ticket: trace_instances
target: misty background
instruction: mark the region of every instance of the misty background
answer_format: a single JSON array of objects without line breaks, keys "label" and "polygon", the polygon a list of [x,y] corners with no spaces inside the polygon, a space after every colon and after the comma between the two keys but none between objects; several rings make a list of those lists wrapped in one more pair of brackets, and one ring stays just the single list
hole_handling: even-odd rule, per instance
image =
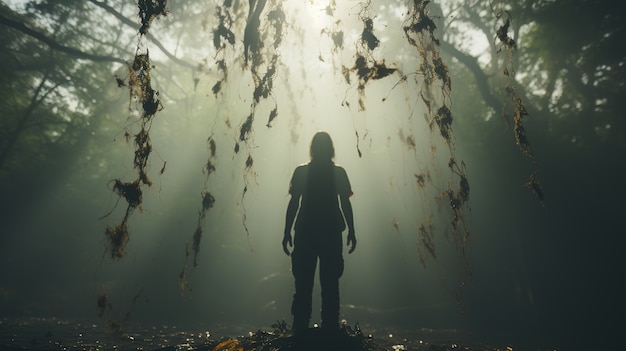
[{"label": "misty background", "polygon": [[[76,320],[99,320],[97,298],[106,293],[112,305],[105,318],[132,323],[260,329],[280,320],[288,321],[293,287],[289,258],[282,253],[281,244],[291,171],[308,160],[309,142],[317,130],[327,130],[335,142],[336,162],[346,169],[352,185],[358,250],[344,257],[346,270],[340,281],[341,318],[364,329],[415,332],[426,329],[444,330],[476,342],[570,349],[625,346],[622,334],[626,327],[625,188],[624,82],[626,59],[621,1],[502,1],[491,4],[469,0],[437,1],[427,5],[452,82],[450,96],[438,95],[432,101],[448,101],[453,114],[454,142],[449,147],[425,120],[424,81],[416,72],[421,62],[402,30],[413,2],[397,1],[282,1],[285,17],[278,68],[269,97],[253,104],[254,78],[243,58],[243,34],[248,14],[248,2],[169,2],[167,16],[156,18],[146,36],[138,36],[137,5],[131,1],[0,1],[0,116],[0,318],[52,317]],[[104,230],[122,219],[127,204],[112,191],[114,180],[130,181],[135,178],[133,141],[125,137],[139,130],[137,103],[130,101],[128,87],[117,84],[129,80],[125,63],[147,49],[150,54],[152,83],[163,105],[149,127],[153,149],[148,170],[153,186],[143,188],[143,203],[128,220],[130,239],[121,260],[111,258]],[[454,177],[447,166],[451,148],[458,163],[463,160],[471,191],[466,218],[471,234],[463,257],[451,229],[446,202],[435,199]],[[373,19],[374,33],[381,42],[371,55],[397,70],[393,75],[367,83],[361,97],[355,79],[347,83],[344,68],[352,67],[365,17]],[[504,68],[508,68],[529,115],[523,120],[536,162],[523,155],[515,143],[513,122],[501,112],[512,110]],[[196,268],[185,254],[191,248],[205,189],[216,198],[201,224],[204,229]],[[417,226],[434,215],[436,257],[421,255]],[[216,49],[214,33],[223,14],[229,13],[235,40]],[[509,34],[518,44],[511,57],[495,37],[504,18],[511,18]],[[545,198],[541,201],[523,185],[536,170]],[[216,141],[215,173],[203,172],[210,154],[208,137]],[[240,140],[240,129],[250,114],[255,116],[250,139]],[[426,171],[433,180],[424,188],[417,185],[415,175]],[[188,286],[181,290],[179,277],[184,267]],[[320,300],[316,285],[313,319]],[[228,65],[226,71],[217,66],[221,59]],[[342,46],[333,40],[342,32]]]}]

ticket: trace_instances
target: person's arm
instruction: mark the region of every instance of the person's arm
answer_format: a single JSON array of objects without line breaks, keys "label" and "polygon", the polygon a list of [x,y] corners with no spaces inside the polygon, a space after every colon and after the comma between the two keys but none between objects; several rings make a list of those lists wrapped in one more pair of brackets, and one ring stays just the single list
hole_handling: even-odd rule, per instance
[{"label": "person's arm", "polygon": [[290,253],[287,246],[292,247],[293,245],[291,231],[299,206],[300,195],[292,195],[288,205],[286,213],[286,217],[284,233],[282,244],[284,251],[289,257]]},{"label": "person's arm", "polygon": [[350,200],[348,196],[344,195],[340,195],[341,208],[348,226],[348,230],[347,243],[350,247],[349,253],[351,253],[355,250],[357,242],[356,240],[355,233],[353,216],[353,212]]}]

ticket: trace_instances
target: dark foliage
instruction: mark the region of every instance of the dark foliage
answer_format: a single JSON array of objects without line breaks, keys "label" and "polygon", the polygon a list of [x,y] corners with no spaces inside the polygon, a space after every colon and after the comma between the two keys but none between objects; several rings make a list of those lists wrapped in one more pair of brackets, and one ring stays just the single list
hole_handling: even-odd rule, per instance
[{"label": "dark foliage", "polygon": [[225,40],[228,44],[233,45],[235,44],[235,35],[232,31],[231,28],[233,20],[229,12],[223,10],[219,5],[216,9],[216,14],[219,22],[217,28],[213,32],[213,44],[216,49],[220,49],[224,47],[222,40]]},{"label": "dark foliage", "polygon": [[167,0],[138,0],[137,4],[139,9],[139,14],[141,21],[141,27],[139,30],[140,34],[146,34],[153,20],[162,15],[166,16],[167,12]]},{"label": "dark foliage", "polygon": [[111,258],[116,259],[121,259],[124,255],[125,247],[129,240],[129,235],[127,226],[125,221],[121,222],[123,223],[117,225],[111,226],[107,226],[105,233],[106,237],[108,241],[108,246],[107,248],[110,252]]},{"label": "dark foliage", "polygon": [[435,115],[434,119],[439,129],[441,136],[449,143],[451,142],[452,120],[452,113],[446,105],[440,107]]},{"label": "dark foliage", "polygon": [[120,196],[124,198],[127,202],[130,209],[134,209],[141,205],[142,199],[142,192],[140,184],[138,180],[131,182],[123,182],[117,178],[113,187],[113,191]]},{"label": "dark foliage", "polygon": [[413,38],[413,35],[426,35],[434,44],[439,45],[439,40],[435,37],[434,32],[437,27],[432,19],[427,14],[427,5],[431,2],[428,0],[413,0],[413,7],[411,15],[411,20],[409,24],[404,26],[403,29],[410,45],[417,46],[420,44]]},{"label": "dark foliage", "polygon": [[364,18],[364,27],[363,31],[361,35],[361,39],[367,46],[370,51],[378,47],[380,43],[379,39],[373,34],[373,20],[370,18]]},{"label": "dark foliage", "polygon": [[269,129],[272,125],[272,123],[277,116],[278,115],[277,108],[276,106],[270,113],[267,124],[266,125]]},{"label": "dark foliage", "polygon": [[507,11],[501,13],[498,17],[505,15],[506,17],[504,23],[497,29],[496,36],[499,41],[508,49],[516,49],[517,47],[515,40],[510,37],[508,33],[510,26],[511,20],[510,15],[511,14]]},{"label": "dark foliage", "polygon": [[252,129],[253,119],[254,119],[253,114],[252,114],[247,117],[245,122],[244,122],[240,128],[240,132],[239,139],[241,141],[245,141],[247,140]]}]

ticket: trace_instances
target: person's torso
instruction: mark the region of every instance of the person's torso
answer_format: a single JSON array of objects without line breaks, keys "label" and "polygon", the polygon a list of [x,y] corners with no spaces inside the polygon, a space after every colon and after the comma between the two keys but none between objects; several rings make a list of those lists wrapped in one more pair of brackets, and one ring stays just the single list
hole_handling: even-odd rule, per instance
[{"label": "person's torso", "polygon": [[345,229],[345,222],[339,206],[339,193],[336,185],[338,173],[338,167],[331,163],[327,164],[315,164],[311,163],[305,166],[302,174],[303,178],[303,189],[300,209],[296,223],[296,230],[301,231],[315,231],[340,232]]}]

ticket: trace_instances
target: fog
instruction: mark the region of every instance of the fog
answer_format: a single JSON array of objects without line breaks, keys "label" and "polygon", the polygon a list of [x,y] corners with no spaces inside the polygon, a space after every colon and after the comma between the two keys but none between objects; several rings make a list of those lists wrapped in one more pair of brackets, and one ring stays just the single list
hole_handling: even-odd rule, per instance
[{"label": "fog", "polygon": [[[581,345],[615,345],[625,323],[624,294],[624,187],[623,145],[573,148],[545,135],[545,125],[532,117],[525,122],[537,163],[521,154],[507,122],[485,116],[494,113],[476,101],[476,91],[458,60],[442,53],[450,69],[452,92],[449,97],[439,83],[429,89],[418,74],[419,56],[406,42],[402,28],[409,5],[373,1],[369,8],[356,1],[334,4],[333,17],[326,15],[327,3],[284,1],[287,19],[279,52],[280,61],[269,98],[254,103],[255,78],[241,59],[242,42],[215,51],[210,30],[175,35],[174,26],[192,27],[201,15],[189,15],[189,24],[173,3],[168,16],[154,20],[149,33],[185,60],[203,62],[204,68],[194,74],[177,66],[150,41],[128,30],[125,51],[148,47],[152,61],[151,77],[163,106],[149,126],[152,148],[148,170],[153,185],[143,187],[143,203],[128,217],[129,240],[121,259],[113,259],[105,234],[106,227],[121,222],[127,202],[112,191],[114,180],[130,181],[135,178],[133,142],[124,139],[140,130],[136,103],[129,103],[128,87],[118,88],[114,77],[125,76],[126,69],[118,63],[110,64],[108,78],[91,99],[106,101],[107,111],[90,110],[95,126],[87,143],[70,153],[46,158],[60,166],[51,177],[33,170],[20,181],[9,173],[3,191],[0,286],[0,318],[48,317],[76,320],[114,320],[124,324],[203,326],[235,332],[266,328],[279,319],[291,322],[290,309],[294,286],[290,260],[281,248],[290,179],[295,166],[308,162],[311,137],[319,130],[327,131],[335,142],[335,163],[345,168],[350,178],[358,247],[351,255],[344,248],[345,270],[340,282],[341,318],[366,330],[415,334],[431,329],[470,342],[517,346],[529,349],[548,347],[574,349]],[[354,72],[348,84],[341,69],[352,66],[364,23],[358,15],[371,16],[381,45],[373,51],[374,59],[398,70],[393,75],[368,82],[361,97]],[[454,214],[440,195],[450,186],[457,189],[459,179],[448,166],[450,157],[463,164],[471,189],[463,219],[471,232],[468,243],[461,242],[450,224]],[[433,106],[450,105],[454,116],[452,144],[447,144],[437,129],[428,124],[428,109],[420,94],[430,89]],[[425,252],[417,228],[432,217],[436,257]],[[521,184],[537,169],[545,196],[543,203]],[[212,88],[221,75],[215,62],[222,57],[228,64],[228,76],[218,94]],[[199,222],[203,190],[215,196],[215,204]],[[336,28],[344,30],[344,48],[337,49],[329,35],[319,33]],[[191,250],[194,231],[200,223],[203,232],[195,267]],[[203,172],[210,154],[208,138],[216,141],[215,173]],[[249,115],[255,116],[249,138],[240,139],[241,127]],[[315,280],[313,322],[319,322],[319,281]],[[111,307],[98,317],[97,298],[107,294]],[[415,179],[422,172],[432,179],[422,188]],[[276,107],[278,115],[268,123],[268,116]],[[83,98],[77,92],[67,100]],[[269,38],[264,50],[272,51]],[[67,77],[79,87],[78,78]]]}]

